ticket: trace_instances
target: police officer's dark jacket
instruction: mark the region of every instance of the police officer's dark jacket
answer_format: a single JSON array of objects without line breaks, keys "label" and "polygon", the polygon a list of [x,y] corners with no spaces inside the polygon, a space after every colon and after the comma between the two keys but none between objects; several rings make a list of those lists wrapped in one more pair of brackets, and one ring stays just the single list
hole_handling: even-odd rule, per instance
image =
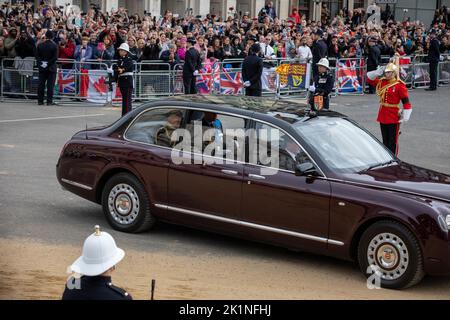
[{"label": "police officer's dark jacket", "polygon": [[430,41],[428,57],[428,62],[435,63],[439,62],[440,58],[440,44],[438,39],[434,38]]},{"label": "police officer's dark jacket", "polygon": [[333,76],[330,72],[326,71],[328,72],[320,73],[314,77],[314,84],[316,89],[315,90],[314,95],[322,95],[324,98],[324,105],[323,107],[327,109],[329,108],[329,94],[332,92],[334,84],[334,78]]},{"label": "police officer's dark jacket", "polygon": [[193,74],[195,70],[199,70],[201,67],[201,60],[199,52],[193,47],[191,47],[186,51],[185,60],[183,67],[183,76],[189,76],[193,77]]},{"label": "police officer's dark jacket", "polygon": [[101,276],[83,276],[80,278],[81,282],[77,289],[76,283],[72,281],[68,281],[73,285],[73,289],[69,289],[67,283],[62,297],[63,300],[132,300],[132,297],[124,290],[118,287],[114,286],[111,282],[111,277]]},{"label": "police officer's dark jacket", "polygon": [[[36,51],[36,60],[38,65],[39,71],[57,72],[56,62],[58,58],[58,47],[53,40],[47,40],[38,45]],[[47,66],[44,68],[42,62],[46,62]]]},{"label": "police officer's dark jacket", "polygon": [[242,67],[242,76],[244,81],[250,81],[251,85],[247,88],[254,89],[262,89],[261,77],[263,70],[263,59],[255,54],[250,54],[244,59]]},{"label": "police officer's dark jacket", "polygon": [[[124,57],[119,57],[119,58],[115,67],[114,68],[115,74],[115,78],[119,87],[133,87],[133,75],[132,75],[134,68],[134,61],[130,55],[131,54],[128,54]],[[118,68],[123,68],[124,70],[121,76],[118,72]],[[125,74],[129,74],[130,75],[125,75]]]}]

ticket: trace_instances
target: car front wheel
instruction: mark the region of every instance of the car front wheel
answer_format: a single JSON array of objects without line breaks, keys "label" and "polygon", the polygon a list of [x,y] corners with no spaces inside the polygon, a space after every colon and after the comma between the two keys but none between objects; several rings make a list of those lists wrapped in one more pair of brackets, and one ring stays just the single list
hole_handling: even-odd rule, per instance
[{"label": "car front wheel", "polygon": [[149,229],[155,224],[155,219],[150,210],[150,203],[149,198],[141,182],[133,175],[126,173],[119,173],[108,180],[103,190],[102,197],[102,205],[105,216],[109,223],[114,229],[125,232],[139,233]]},{"label": "car front wheel", "polygon": [[392,289],[400,289],[412,286],[420,282],[424,275],[423,266],[423,259],[419,242],[412,232],[402,224],[394,221],[380,221],[370,226],[363,234],[360,240],[358,248],[358,260],[361,270],[368,279],[371,285],[379,285],[380,287]]}]

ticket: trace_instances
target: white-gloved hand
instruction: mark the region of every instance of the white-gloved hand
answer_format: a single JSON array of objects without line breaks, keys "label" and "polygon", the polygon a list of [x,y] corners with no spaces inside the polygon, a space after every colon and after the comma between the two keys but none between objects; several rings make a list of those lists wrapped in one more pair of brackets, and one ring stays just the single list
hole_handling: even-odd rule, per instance
[{"label": "white-gloved hand", "polygon": [[377,77],[381,77],[383,75],[385,67],[379,66],[377,69],[369,72],[367,72],[367,78],[370,78],[368,79],[373,80],[377,78]]},{"label": "white-gloved hand", "polygon": [[310,85],[309,87],[309,91],[314,93],[316,89],[314,85]]},{"label": "white-gloved hand", "polygon": [[194,76],[198,76],[199,74],[198,70],[195,70],[193,74]]},{"label": "white-gloved hand", "polygon": [[113,74],[114,72],[112,67],[107,67],[106,71],[107,71],[108,74]]},{"label": "white-gloved hand", "polygon": [[412,111],[412,109],[403,109],[399,122],[399,123],[403,123],[407,122],[410,118]]},{"label": "white-gloved hand", "polygon": [[444,61],[444,56],[442,55],[440,55],[439,59],[440,61]]},{"label": "white-gloved hand", "polygon": [[249,87],[251,85],[250,81],[246,81],[243,83],[244,87]]},{"label": "white-gloved hand", "polygon": [[46,61],[42,61],[41,63],[41,67],[45,69],[46,67],[47,69],[48,63],[47,61]]}]

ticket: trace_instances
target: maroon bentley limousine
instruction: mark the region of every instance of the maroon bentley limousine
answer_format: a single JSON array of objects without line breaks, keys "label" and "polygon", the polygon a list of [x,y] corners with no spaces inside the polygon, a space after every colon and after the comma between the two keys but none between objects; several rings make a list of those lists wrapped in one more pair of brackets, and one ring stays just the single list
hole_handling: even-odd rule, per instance
[{"label": "maroon bentley limousine", "polygon": [[356,261],[366,277],[377,276],[383,288],[406,288],[419,282],[424,275],[450,275],[450,176],[403,162],[390,153],[377,139],[346,116],[332,111],[322,111],[314,115],[304,105],[266,99],[234,97],[183,96],[149,103],[134,110],[111,125],[77,132],[64,146],[56,167],[58,181],[66,189],[84,198],[102,205],[105,216],[113,228],[126,232],[141,232],[149,229],[159,220],[282,246]]}]

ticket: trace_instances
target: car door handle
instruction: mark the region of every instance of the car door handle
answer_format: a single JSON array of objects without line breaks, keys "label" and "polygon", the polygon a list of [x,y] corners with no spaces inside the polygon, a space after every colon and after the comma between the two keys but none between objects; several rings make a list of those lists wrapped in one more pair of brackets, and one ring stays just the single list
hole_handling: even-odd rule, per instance
[{"label": "car door handle", "polygon": [[251,178],[257,179],[259,180],[263,180],[267,178],[264,176],[259,175],[255,174],[249,174],[248,177]]},{"label": "car door handle", "polygon": [[225,174],[232,175],[238,175],[238,172],[233,170],[228,170],[222,169],[221,172]]}]

